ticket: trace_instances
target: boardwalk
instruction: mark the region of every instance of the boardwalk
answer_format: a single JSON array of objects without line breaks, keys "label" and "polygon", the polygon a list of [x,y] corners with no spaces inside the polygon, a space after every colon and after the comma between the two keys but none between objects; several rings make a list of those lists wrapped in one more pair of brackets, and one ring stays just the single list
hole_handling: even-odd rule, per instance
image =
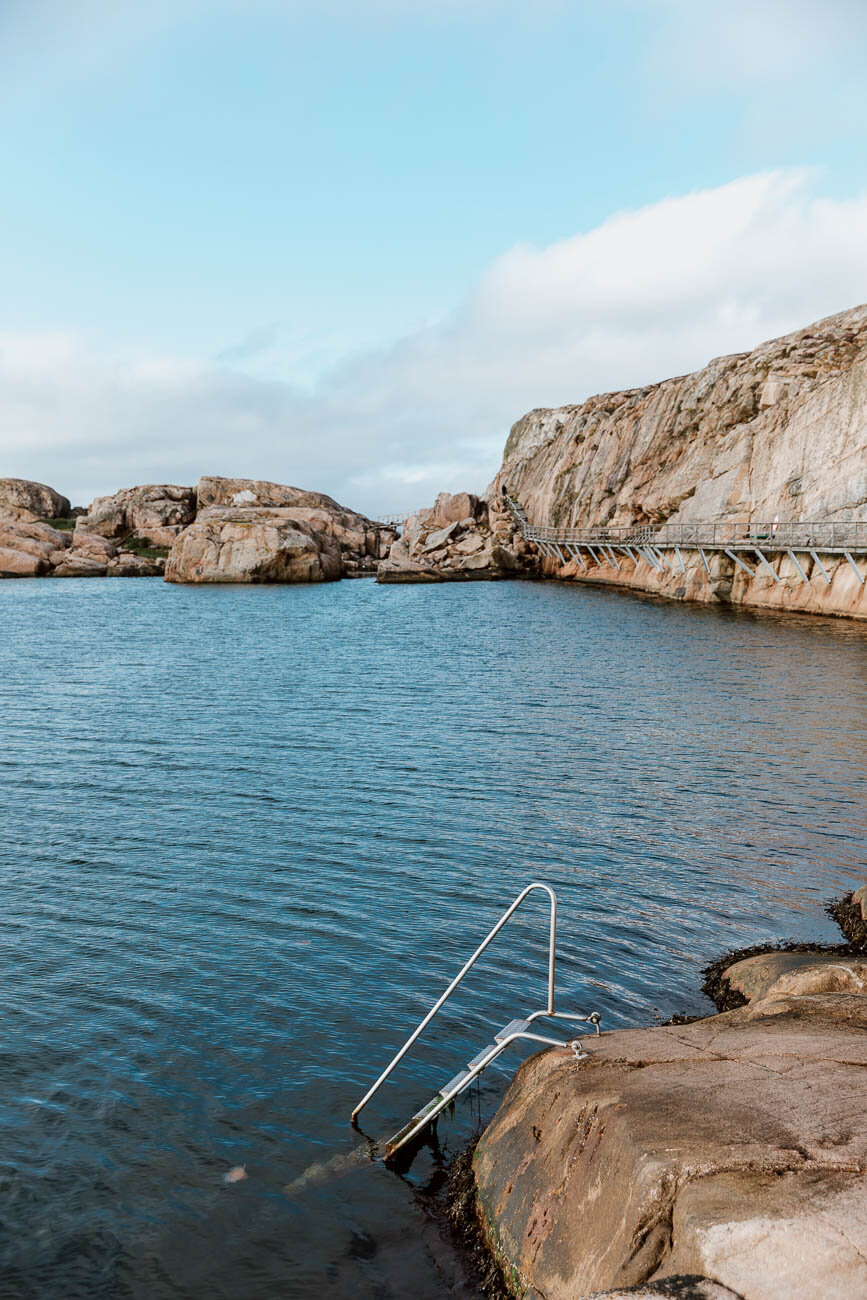
[{"label": "boardwalk", "polygon": [[810,581],[797,554],[808,555],[829,585],[831,580],[820,554],[845,557],[862,586],[867,578],[867,521],[717,521],[649,526],[589,526],[560,529],[530,524],[520,504],[507,497],[509,508],[526,539],[535,543],[542,554],[566,563],[573,559],[587,570],[590,564],[620,569],[623,557],[637,564],[642,559],[658,570],[685,571],[683,550],[699,552],[705,571],[710,578],[708,554],[724,553],[751,576],[763,571],[777,582],[782,580],[767,559],[767,555],[787,554],[802,582]]}]

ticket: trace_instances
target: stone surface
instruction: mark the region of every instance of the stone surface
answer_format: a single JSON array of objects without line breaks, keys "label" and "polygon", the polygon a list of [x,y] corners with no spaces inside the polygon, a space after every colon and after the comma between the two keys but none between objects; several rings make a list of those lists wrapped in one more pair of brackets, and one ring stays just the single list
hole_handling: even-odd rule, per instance
[{"label": "stone surface", "polygon": [[45,558],[23,550],[0,546],[0,576],[13,577],[32,577],[41,576],[49,570],[49,561]]},{"label": "stone surface", "polygon": [[[742,354],[715,359],[701,371],[637,389],[599,395],[579,405],[530,412],[511,428],[501,469],[484,495],[490,504],[504,488],[521,503],[531,523],[555,526],[646,525],[716,520],[867,519],[867,307],[858,307]],[[589,574],[578,563],[542,558],[542,570],[561,577],[623,585],[679,598],[867,617],[867,584],[860,584],[844,556],[822,559],[832,579],[830,586],[811,560],[805,565],[810,584],[803,584],[786,556],[772,561],[780,583],[762,569],[752,579],[725,556],[716,556],[714,582],[708,582],[698,552],[688,552],[686,574],[656,571],[651,564],[591,565]]]},{"label": "stone surface", "polygon": [[658,1283],[677,1274],[704,1277],[749,1300],[846,1300],[867,1294],[867,1131],[862,1121],[867,1099],[867,998],[849,992],[774,997],[693,1024],[614,1032],[588,1041],[589,1058],[582,1062],[557,1049],[533,1057],[521,1067],[497,1115],[478,1145],[474,1163],[481,1212],[496,1250],[530,1288],[550,1300],[571,1300],[607,1290]]},{"label": "stone surface", "polygon": [[165,561],[161,559],[151,559],[128,552],[120,551],[116,557],[109,560],[107,566],[107,575],[113,577],[156,577],[163,576],[165,567]]},{"label": "stone surface", "polygon": [[814,954],[798,952],[773,952],[744,959],[727,968],[723,973],[732,988],[739,992],[751,1002],[770,997],[797,994],[832,992],[853,992],[867,995],[867,961],[831,954]]},{"label": "stone surface", "polygon": [[184,530],[175,541],[165,568],[166,581],[180,583],[228,583],[313,582],[337,579],[342,575],[343,567],[339,542],[327,532],[316,530],[293,509],[275,509],[212,506],[199,511],[196,521]]},{"label": "stone surface", "polygon": [[417,512],[406,520],[401,537],[392,545],[388,558],[379,565],[377,576],[379,582],[465,581],[475,579],[494,579],[525,574],[535,571],[535,560],[510,515],[497,500],[489,506],[467,493],[452,494],[442,493],[433,507]]},{"label": "stone surface", "polygon": [[196,494],[193,488],[167,484],[150,484],[124,489],[110,496],[95,498],[87,513],[76,521],[76,534],[95,534],[111,539],[121,539],[134,534],[154,546],[170,546],[182,528],[192,521],[196,514]]},{"label": "stone surface", "polygon": [[71,506],[69,500],[49,486],[40,483],[14,478],[1,478],[0,483],[0,513],[21,513],[34,518],[58,518],[70,516]]},{"label": "stone surface", "polygon": [[13,513],[6,512],[0,515],[0,573],[9,576],[42,576],[48,573],[58,559],[64,559],[71,535],[54,528],[43,522],[29,518],[29,512]]},{"label": "stone surface", "polygon": [[218,478],[211,476],[200,479],[196,489],[199,512],[216,508],[273,509],[291,510],[294,518],[309,525],[314,531],[327,533],[338,542],[343,562],[343,570],[347,575],[367,571],[374,574],[377,562],[386,556],[397,536],[396,529],[378,524],[364,516],[343,506],[325,494],[260,480]]},{"label": "stone surface", "polygon": [[82,553],[76,553],[70,550],[63,562],[53,570],[53,576],[60,578],[69,577],[102,577],[107,575],[107,562]]}]

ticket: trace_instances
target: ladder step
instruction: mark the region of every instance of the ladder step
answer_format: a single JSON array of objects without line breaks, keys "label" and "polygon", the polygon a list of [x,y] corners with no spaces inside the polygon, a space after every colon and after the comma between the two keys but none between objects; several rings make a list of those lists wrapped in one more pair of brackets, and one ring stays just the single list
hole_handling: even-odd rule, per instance
[{"label": "ladder step", "polygon": [[442,1096],[438,1094],[417,1112],[412,1117],[406,1124],[387,1141],[385,1149],[386,1155],[390,1154],[395,1148],[399,1146],[404,1138],[416,1125],[432,1111],[442,1104],[443,1100]]},{"label": "ladder step", "polygon": [[468,1064],[468,1068],[472,1069],[481,1062],[484,1057],[498,1044],[495,1043],[491,1043],[481,1050]]},{"label": "ladder step", "polygon": [[494,1036],[497,1043],[501,1043],[506,1038],[512,1034],[526,1031],[530,1024],[529,1020],[514,1019],[505,1026]]},{"label": "ladder step", "polygon": [[440,1089],[440,1095],[443,1096],[455,1089],[459,1088],[469,1076],[471,1072],[469,1067],[461,1071],[452,1079]]}]

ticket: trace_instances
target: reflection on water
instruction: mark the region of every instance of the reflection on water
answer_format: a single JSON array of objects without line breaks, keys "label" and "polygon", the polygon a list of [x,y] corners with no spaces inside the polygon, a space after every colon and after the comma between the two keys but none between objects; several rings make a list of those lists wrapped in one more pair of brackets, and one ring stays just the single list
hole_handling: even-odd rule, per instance
[{"label": "reflection on water", "polygon": [[[867,771],[864,629],[843,623],[668,605],[588,588],[520,583],[395,589],[358,581],[320,587],[188,590],[145,580],[0,583],[0,702],[2,706],[0,865],[4,898],[0,1296],[38,1300],[192,1297],[432,1297],[474,1294],[419,1194],[436,1169],[424,1152],[405,1182],[365,1159],[317,1178],[304,1171],[354,1150],[348,1111],[518,888],[534,877],[552,883],[561,899],[560,994],[563,1008],[602,1009],[608,1028],[707,1005],[696,991],[700,966],[721,950],[777,936],[836,937],[821,904],[865,876],[864,800]],[[543,900],[521,912],[363,1119],[377,1136],[395,1128],[508,1019],[537,1005],[544,989],[545,932]],[[517,1053],[485,1078],[481,1114],[490,1115]],[[473,1128],[471,1101],[439,1133],[454,1148]]]}]

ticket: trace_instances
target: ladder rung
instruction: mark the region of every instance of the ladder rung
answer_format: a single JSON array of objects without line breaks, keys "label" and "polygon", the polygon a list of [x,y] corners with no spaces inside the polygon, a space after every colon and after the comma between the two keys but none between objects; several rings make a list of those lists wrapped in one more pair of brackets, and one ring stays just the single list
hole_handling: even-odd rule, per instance
[{"label": "ladder rung", "polygon": [[505,1026],[499,1032],[495,1034],[495,1042],[500,1043],[511,1034],[524,1032],[528,1029],[530,1022],[529,1020],[514,1019]]},{"label": "ladder rung", "polygon": [[479,1052],[468,1064],[468,1069],[473,1069],[490,1053],[493,1048],[497,1046],[496,1042],[488,1045]]},{"label": "ladder rung", "polygon": [[387,1156],[400,1144],[405,1136],[426,1116],[442,1104],[443,1098],[438,1094],[424,1106],[387,1141],[385,1149]]},{"label": "ladder rung", "polygon": [[450,1093],[455,1089],[460,1087],[469,1076],[471,1072],[469,1067],[460,1072],[444,1086],[440,1090],[440,1095],[444,1097],[446,1093]]}]

